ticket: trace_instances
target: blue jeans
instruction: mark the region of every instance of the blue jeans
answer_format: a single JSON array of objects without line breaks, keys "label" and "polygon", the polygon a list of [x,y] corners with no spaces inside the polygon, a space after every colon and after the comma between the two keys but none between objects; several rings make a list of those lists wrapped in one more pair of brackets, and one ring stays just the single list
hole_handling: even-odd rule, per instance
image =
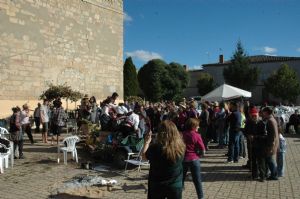
[{"label": "blue jeans", "polygon": [[148,194],[147,198],[150,199],[182,199],[182,187],[174,187],[167,185],[157,184],[159,183],[155,182],[148,181]]},{"label": "blue jeans", "polygon": [[239,143],[240,145],[239,141],[241,132],[239,130],[238,132],[234,131],[230,131],[229,134],[229,138],[228,155],[228,161],[233,161],[238,162],[239,156]]},{"label": "blue jeans", "polygon": [[184,187],[184,183],[185,179],[188,169],[190,169],[192,176],[194,185],[197,193],[198,199],[200,199],[204,198],[203,190],[202,187],[201,170],[200,160],[193,160],[195,161],[187,162],[183,162],[183,185]]},{"label": "blue jeans", "polygon": [[274,179],[277,179],[278,175],[277,177],[277,168],[276,159],[276,155],[270,155],[272,156],[267,156],[266,159],[266,163],[271,173],[271,176],[270,177]]},{"label": "blue jeans", "polygon": [[229,144],[229,128],[227,127],[228,128],[224,128],[224,144],[227,145]]},{"label": "blue jeans", "polygon": [[277,168],[278,176],[280,177],[284,176],[285,164],[285,152],[278,152],[277,155]]},{"label": "blue jeans", "polygon": [[246,148],[245,143],[244,139],[245,141],[245,137],[242,132],[241,134],[240,132],[239,143],[239,156],[244,157],[245,159],[246,155]]},{"label": "blue jeans", "polygon": [[224,146],[225,145],[224,141],[225,143],[225,133],[224,135],[225,131],[224,133],[224,128],[220,127],[222,128],[218,128],[217,130],[218,140],[219,146]]}]

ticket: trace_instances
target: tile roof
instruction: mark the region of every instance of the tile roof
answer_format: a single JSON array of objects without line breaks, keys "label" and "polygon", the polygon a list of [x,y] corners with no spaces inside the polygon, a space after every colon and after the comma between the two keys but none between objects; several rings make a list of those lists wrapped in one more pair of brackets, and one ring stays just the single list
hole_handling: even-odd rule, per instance
[{"label": "tile roof", "polygon": [[[291,61],[296,60],[300,60],[300,57],[294,57],[280,56],[276,56],[260,55],[257,55],[253,56],[249,56],[251,64],[252,63],[259,63],[276,62]],[[201,66],[205,67],[214,66],[218,66],[229,65],[231,62],[231,60],[227,60],[229,61],[224,61],[224,63],[218,63],[204,64]]]}]

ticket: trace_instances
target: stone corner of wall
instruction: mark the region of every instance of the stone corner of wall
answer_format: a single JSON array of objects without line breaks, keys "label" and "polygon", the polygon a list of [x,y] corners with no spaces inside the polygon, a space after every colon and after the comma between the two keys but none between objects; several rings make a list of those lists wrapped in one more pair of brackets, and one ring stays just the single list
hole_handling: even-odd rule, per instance
[{"label": "stone corner of wall", "polygon": [[81,1],[89,3],[93,5],[107,7],[111,9],[116,10],[120,12],[123,12],[123,0],[81,0]]}]

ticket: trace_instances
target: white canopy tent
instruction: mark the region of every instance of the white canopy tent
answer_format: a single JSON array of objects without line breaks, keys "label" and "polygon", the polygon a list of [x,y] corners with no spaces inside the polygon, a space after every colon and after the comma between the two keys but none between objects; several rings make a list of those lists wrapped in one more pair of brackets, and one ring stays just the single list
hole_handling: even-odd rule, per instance
[{"label": "white canopy tent", "polygon": [[250,98],[252,95],[252,93],[235,87],[225,84],[223,84],[214,90],[209,93],[205,95],[200,99],[203,101],[221,101],[233,99],[237,98],[242,97]]}]

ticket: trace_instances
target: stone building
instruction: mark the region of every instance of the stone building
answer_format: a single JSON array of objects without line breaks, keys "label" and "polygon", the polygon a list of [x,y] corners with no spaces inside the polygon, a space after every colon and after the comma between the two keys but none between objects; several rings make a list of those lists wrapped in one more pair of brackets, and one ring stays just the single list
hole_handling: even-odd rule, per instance
[{"label": "stone building", "polygon": [[[255,88],[251,90],[253,96],[250,100],[254,103],[261,103],[267,100],[273,101],[274,99],[266,92],[264,88],[263,81],[267,78],[283,64],[287,64],[288,65],[297,71],[299,78],[300,76],[300,57],[273,56],[258,55],[256,56],[249,56],[251,62],[251,66],[257,66],[260,70],[260,75],[259,80]],[[218,63],[204,64],[203,67],[204,71],[210,73],[214,78],[217,84],[221,85],[225,83],[223,75],[223,69],[229,65],[231,61],[224,61],[222,55],[220,55]]]},{"label": "stone building", "polygon": [[25,103],[30,103],[35,106],[39,96],[49,83],[60,84],[66,83],[76,90],[96,96],[98,99],[102,99],[116,91],[123,99],[123,0],[0,0],[0,105],[0,117],[9,113],[12,105],[21,105]]},{"label": "stone building", "polygon": [[203,71],[202,69],[198,69],[190,70],[187,69],[188,74],[189,78],[189,83],[187,87],[184,91],[183,94],[184,96],[190,98],[188,97],[192,97],[199,96],[197,85],[197,81],[198,81],[200,75]]}]

